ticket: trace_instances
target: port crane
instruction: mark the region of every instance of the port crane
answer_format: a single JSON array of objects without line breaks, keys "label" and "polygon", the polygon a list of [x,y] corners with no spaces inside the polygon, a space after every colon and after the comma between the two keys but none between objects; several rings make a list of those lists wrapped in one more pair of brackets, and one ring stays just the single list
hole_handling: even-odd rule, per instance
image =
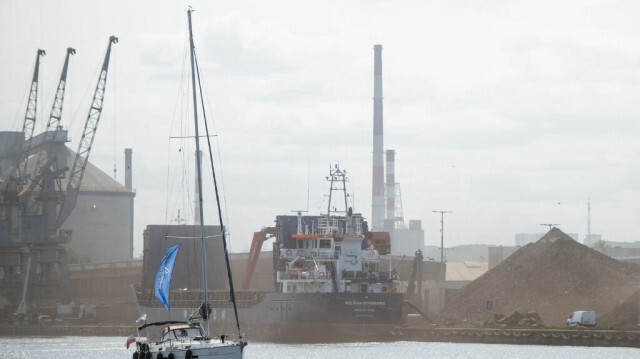
[{"label": "port crane", "polygon": [[[20,168],[23,161],[21,160],[27,159],[35,126],[37,108],[37,104],[39,80],[39,76],[40,58],[46,55],[45,50],[39,49],[37,51],[35,64],[30,87],[29,95],[22,128],[22,133],[27,136],[26,147],[24,141],[20,142],[17,155],[11,166],[5,171],[4,170],[0,179],[2,183],[6,184],[10,181],[15,183],[20,176],[20,170],[24,170],[26,168]],[[25,163],[23,167],[27,167]]]},{"label": "port crane", "polygon": [[[9,181],[15,171],[12,166],[4,175],[3,193],[0,199],[0,262],[6,279],[0,286],[0,294],[10,298],[20,298],[13,318],[15,323],[30,323],[34,321],[38,306],[44,298],[63,303],[68,301],[68,262],[66,250],[63,244],[71,240],[71,231],[61,228],[75,206],[103,107],[109,63],[112,45],[118,42],[118,38],[111,35],[80,142],[65,189],[60,182],[69,168],[55,157],[55,143],[59,136],[69,57],[75,53],[75,49],[68,48],[51,112],[40,150],[31,171],[31,176],[26,175],[28,168],[26,164],[29,154],[21,151],[15,168],[19,168],[24,157],[24,174],[20,174],[17,181]],[[29,124],[24,126],[27,131],[27,152],[32,151],[32,124],[35,119],[35,103],[30,95],[27,113]]]},{"label": "port crane", "polygon": [[[33,167],[34,171],[33,176],[36,177],[43,173],[44,163],[47,159],[56,156],[52,153],[53,147],[52,140],[56,139],[62,128],[61,122],[67,79],[68,68],[70,56],[75,55],[76,51],[73,47],[67,48],[63,67],[60,76],[49,118],[42,139],[42,149],[37,152],[37,156]],[[40,193],[40,186],[41,182],[34,179],[30,188],[30,192]],[[33,212],[33,208],[29,208],[29,212]]]},{"label": "port crane", "polygon": [[[31,181],[27,188],[21,192],[22,194],[37,197],[42,193],[44,179],[47,178],[48,189],[55,185],[55,188],[62,189],[61,178],[67,168],[58,169],[58,160],[54,151],[56,147],[54,143],[62,129],[61,122],[67,79],[68,68],[70,56],[77,52],[73,47],[67,48],[66,55],[47,124],[41,140],[41,147],[37,154],[35,159]],[[44,203],[52,203],[57,204],[57,195],[50,198],[41,197],[37,200],[27,202],[23,213],[32,215],[43,212]],[[53,179],[55,183],[50,180]]]},{"label": "port crane", "polygon": [[[27,142],[26,151],[20,151],[27,154],[31,150],[31,146],[35,125],[37,109],[38,86],[39,76],[40,57],[45,56],[46,54],[45,50],[37,49],[36,62],[31,84],[29,97],[22,130],[27,138]],[[26,172],[26,161],[24,161],[22,170]],[[18,173],[21,171],[18,165]]]},{"label": "port crane", "polygon": [[[27,137],[27,141],[20,144],[20,150],[13,164],[3,175],[4,180],[10,178],[18,181],[18,185],[25,185],[28,169],[28,158],[32,155],[31,151],[38,145],[33,142],[37,108],[37,97],[40,57],[46,54],[44,50],[38,49],[35,68],[31,85],[30,93],[24,120],[22,133]],[[58,131],[62,128],[60,125],[67,79],[68,65],[70,56],[75,54],[75,49],[68,47],[63,67],[50,114],[49,120],[40,142],[45,149],[37,151],[34,165],[30,166],[33,170],[31,176],[33,179],[41,169],[46,158],[43,154],[50,155],[52,145],[50,142],[57,137]],[[40,193],[36,189],[35,193]],[[53,127],[54,131],[50,131]]]}]

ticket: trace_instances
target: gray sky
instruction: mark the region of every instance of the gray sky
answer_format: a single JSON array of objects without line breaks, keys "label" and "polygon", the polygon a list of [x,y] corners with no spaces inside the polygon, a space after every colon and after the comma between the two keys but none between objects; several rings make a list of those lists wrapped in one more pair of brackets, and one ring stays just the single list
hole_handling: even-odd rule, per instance
[{"label": "gray sky", "polygon": [[[514,233],[544,233],[540,223],[560,223],[564,232],[586,234],[588,197],[592,204],[592,233],[600,233],[605,240],[636,241],[640,208],[638,156],[640,149],[640,105],[636,99],[640,92],[640,3],[633,1],[268,1],[46,1],[0,0],[0,130],[20,130],[37,47],[48,51],[41,66],[38,132],[44,128],[67,46],[74,46],[78,53],[71,59],[68,95],[62,122],[71,130],[71,148],[76,150],[109,35],[121,38],[113,50],[103,114],[90,160],[110,175],[116,163],[118,180],[124,182],[124,147],[133,147],[137,254],[143,229],[147,224],[163,224],[176,217],[179,182],[193,183],[192,170],[176,171],[177,157],[194,149],[168,137],[186,134],[180,130],[192,127],[184,115],[188,107],[181,90],[186,41],[186,5],[194,6],[195,40],[220,152],[233,252],[248,249],[253,231],[273,224],[276,215],[307,208],[316,215],[323,207],[329,164],[339,162],[350,174],[355,209],[370,218],[373,87],[373,44],[383,44],[385,149],[396,149],[396,179],[401,185],[405,219],[422,219],[427,245],[439,245],[440,217],[433,210],[454,211],[445,217],[445,246],[472,243],[513,245]],[[209,205],[209,218],[216,218]]]}]

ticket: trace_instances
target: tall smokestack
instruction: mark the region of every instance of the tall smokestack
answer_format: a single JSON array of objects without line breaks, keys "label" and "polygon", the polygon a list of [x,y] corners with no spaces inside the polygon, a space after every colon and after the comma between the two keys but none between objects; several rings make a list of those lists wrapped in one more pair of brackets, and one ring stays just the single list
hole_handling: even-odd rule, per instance
[{"label": "tall smokestack", "polygon": [[395,219],[396,195],[395,172],[395,150],[387,150],[386,153],[386,217],[385,226],[387,230],[395,229]]},{"label": "tall smokestack", "polygon": [[384,226],[384,215],[385,211],[384,204],[384,192],[383,135],[383,108],[382,85],[382,45],[374,45],[374,108],[373,145],[373,162],[372,185],[372,229],[382,229]]},{"label": "tall smokestack", "polygon": [[132,149],[130,148],[126,148],[125,151],[125,187],[130,191],[132,191]]}]

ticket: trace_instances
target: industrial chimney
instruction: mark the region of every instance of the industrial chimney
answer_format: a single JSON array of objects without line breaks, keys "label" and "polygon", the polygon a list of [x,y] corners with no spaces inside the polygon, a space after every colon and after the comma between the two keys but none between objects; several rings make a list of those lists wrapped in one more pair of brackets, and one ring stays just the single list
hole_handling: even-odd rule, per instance
[{"label": "industrial chimney", "polygon": [[386,211],[385,230],[390,230],[395,229],[395,222],[396,194],[395,171],[395,150],[387,150],[386,153]]},{"label": "industrial chimney", "polygon": [[382,80],[382,45],[374,45],[374,107],[373,112],[374,116],[373,137],[373,162],[372,185],[372,229],[382,229],[384,226],[384,217],[385,213],[384,202],[384,168],[383,157],[384,153],[383,144],[383,113]]},{"label": "industrial chimney", "polygon": [[132,186],[132,149],[130,148],[125,148],[125,187],[130,191],[132,191],[133,187]]}]

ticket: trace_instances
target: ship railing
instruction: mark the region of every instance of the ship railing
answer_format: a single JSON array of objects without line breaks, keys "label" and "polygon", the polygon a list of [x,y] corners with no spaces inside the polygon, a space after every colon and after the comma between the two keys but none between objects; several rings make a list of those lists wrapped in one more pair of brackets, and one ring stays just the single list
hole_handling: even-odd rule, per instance
[{"label": "ship railing", "polygon": [[293,259],[297,257],[306,258],[311,258],[327,260],[330,259],[337,259],[338,252],[333,249],[325,249],[307,248],[305,249],[286,249],[281,252],[281,257],[285,259]]},{"label": "ship railing", "polygon": [[[198,309],[202,305],[202,301],[174,301],[172,298],[171,303],[172,309],[177,308]],[[236,304],[238,308],[250,308],[261,302],[256,300],[240,300],[236,299]],[[215,300],[209,302],[213,308],[232,308],[232,303],[228,300]],[[155,308],[163,308],[164,306],[161,302],[157,301],[153,301],[144,305]]]},{"label": "ship railing", "polygon": [[322,279],[329,278],[330,274],[322,271],[277,271],[277,280],[292,280],[294,279],[299,280],[307,280]]},{"label": "ship railing", "polygon": [[[201,291],[187,292],[180,290],[171,290],[171,304],[173,308],[188,308],[197,309],[202,303]],[[246,308],[252,307],[263,301],[265,295],[263,291],[236,291],[235,296],[237,307]],[[232,304],[230,298],[229,292],[225,290],[218,290],[209,292],[209,301],[213,308],[231,308]],[[139,302],[143,302],[150,307],[163,307],[163,305],[151,292],[141,292],[136,294]]]},{"label": "ship railing", "polygon": [[291,269],[288,271],[278,271],[278,279],[282,279],[286,280],[293,279],[311,279],[312,276],[311,273],[312,272],[295,269]]},{"label": "ship railing", "polygon": [[391,272],[386,271],[378,272],[374,272],[354,271],[342,270],[342,279],[349,280],[353,282],[385,283],[392,282],[397,279],[397,274],[395,271]]},{"label": "ship railing", "polygon": [[329,250],[321,250],[312,253],[312,257],[315,259],[327,260],[330,259],[337,259],[337,256],[335,251],[331,249],[327,249]]},{"label": "ship railing", "polygon": [[317,228],[320,235],[331,236],[337,234],[342,234],[339,225],[339,219],[334,217],[326,218],[328,217],[319,217],[318,220],[318,224]]}]

